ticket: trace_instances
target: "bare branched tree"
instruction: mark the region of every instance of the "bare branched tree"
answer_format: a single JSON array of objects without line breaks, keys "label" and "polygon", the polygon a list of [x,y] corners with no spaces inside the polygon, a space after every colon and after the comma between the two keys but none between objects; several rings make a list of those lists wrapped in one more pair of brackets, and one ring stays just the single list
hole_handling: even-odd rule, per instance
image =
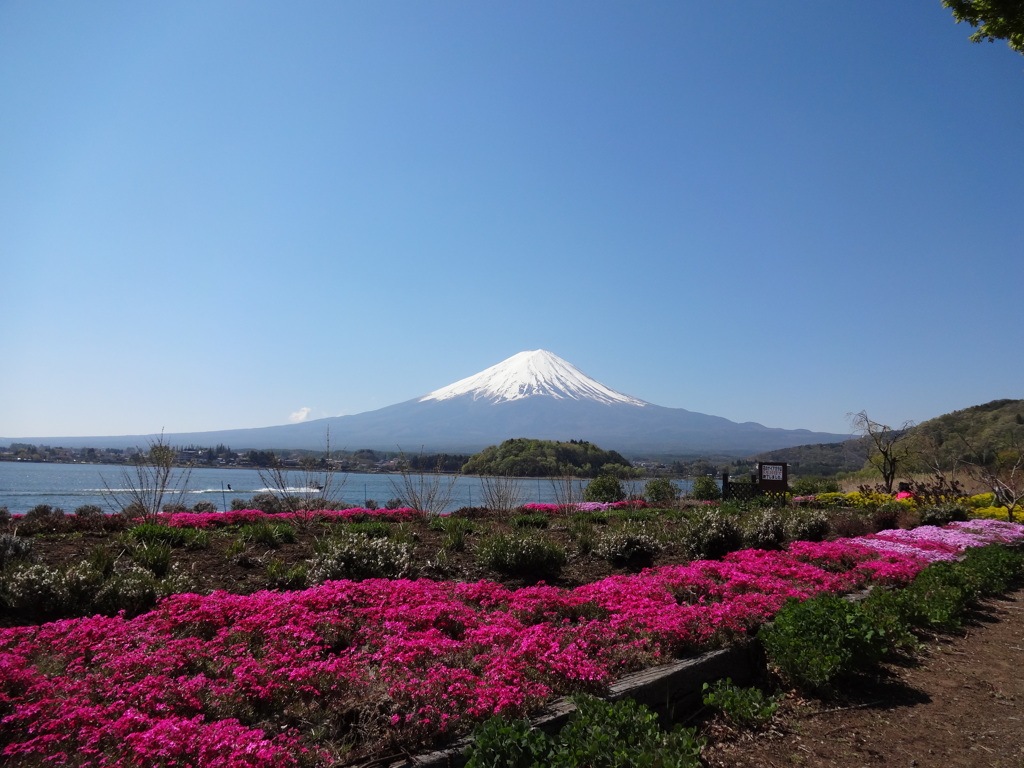
[{"label": "bare branched tree", "polygon": [[[451,501],[458,476],[443,474],[441,456],[433,472],[413,471],[405,453],[399,448],[400,456],[397,462],[398,479],[393,475],[388,479],[394,493],[406,505],[429,515],[437,515],[446,510]],[[419,466],[423,466],[423,452],[421,447]]]},{"label": "bare branched tree", "polygon": [[521,479],[508,475],[481,475],[480,477],[483,505],[492,510],[504,513],[510,512],[521,505],[523,495]]},{"label": "bare branched tree", "polygon": [[882,476],[885,493],[892,493],[894,482],[900,469],[904,467],[911,455],[911,449],[907,438],[910,430],[914,425],[914,421],[905,421],[900,427],[895,428],[873,421],[863,409],[862,412],[847,414],[853,429],[870,439],[874,451],[869,455],[868,462],[879,471]]},{"label": "bare branched tree", "polygon": [[160,437],[151,443],[145,451],[140,448],[133,454],[131,466],[122,467],[120,471],[120,487],[115,489],[101,476],[105,491],[105,499],[111,508],[124,514],[149,520],[156,516],[166,504],[181,503],[187,490],[192,464],[188,463],[180,467],[176,466],[178,451],[166,442],[162,431]]},{"label": "bare branched tree", "polygon": [[572,474],[570,468],[565,464],[561,468],[563,475],[549,478],[552,487],[555,503],[564,506],[571,506],[580,503],[583,499],[583,492],[582,485],[576,476]]},{"label": "bare branched tree", "polygon": [[256,468],[262,483],[278,496],[284,509],[296,515],[296,519],[301,520],[310,516],[317,510],[334,508],[340,501],[340,495],[348,479],[348,474],[339,472],[331,447],[329,428],[325,437],[325,450],[321,458],[309,455],[301,457],[296,464],[290,465],[275,454],[269,466]]}]

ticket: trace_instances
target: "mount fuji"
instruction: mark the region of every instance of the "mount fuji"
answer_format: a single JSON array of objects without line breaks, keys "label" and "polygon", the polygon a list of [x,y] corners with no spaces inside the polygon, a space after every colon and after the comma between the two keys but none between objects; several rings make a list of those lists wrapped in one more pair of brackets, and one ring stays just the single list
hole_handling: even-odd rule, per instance
[{"label": "mount fuji", "polygon": [[[364,413],[272,427],[192,433],[167,433],[163,438],[174,445],[227,445],[236,451],[250,449],[323,449],[328,431],[332,446],[352,450],[366,448],[384,450],[475,452],[510,438],[524,437],[555,440],[581,439],[629,455],[678,454],[720,454],[741,456],[800,445],[845,441],[849,435],[767,427],[755,422],[739,423],[720,417],[680,409],[661,407],[616,391],[586,375],[570,363],[546,350],[523,351],[485,370],[414,399]],[[142,447],[157,435],[116,437],[18,438],[20,442],[40,442],[67,447]]]}]

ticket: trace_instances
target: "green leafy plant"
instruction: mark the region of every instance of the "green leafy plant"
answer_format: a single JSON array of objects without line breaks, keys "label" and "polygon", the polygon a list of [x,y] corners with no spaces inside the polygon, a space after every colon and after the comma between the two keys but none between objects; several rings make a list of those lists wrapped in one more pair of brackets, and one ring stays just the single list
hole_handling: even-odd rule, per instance
[{"label": "green leafy plant", "polygon": [[717,709],[736,725],[747,728],[760,726],[770,722],[778,708],[781,695],[768,696],[758,687],[740,687],[733,684],[730,677],[711,684],[705,683],[703,687],[703,705]]},{"label": "green leafy plant", "polygon": [[631,700],[612,703],[582,694],[573,698],[577,710],[558,735],[550,736],[531,728],[526,720],[512,721],[497,717],[480,724],[473,732],[473,744],[468,748],[466,768],[694,768],[700,765],[700,754],[705,742],[693,730],[679,727],[668,733],[661,731],[655,713]]},{"label": "green leafy plant", "polygon": [[135,563],[149,570],[158,578],[166,576],[170,569],[172,550],[169,544],[159,542],[142,543],[133,548],[130,554]]},{"label": "green leafy plant", "polygon": [[679,494],[679,490],[673,482],[665,478],[656,478],[647,482],[644,488],[644,497],[647,502],[654,504],[670,504],[678,498]]},{"label": "green leafy plant", "polygon": [[774,508],[768,508],[751,513],[743,520],[743,536],[745,545],[752,549],[775,550],[780,549],[786,540],[785,520],[782,514]]},{"label": "green leafy plant", "polygon": [[527,529],[531,528],[540,529],[545,529],[549,527],[550,523],[550,516],[542,513],[530,513],[512,516],[509,521],[510,525],[514,528],[521,529]]},{"label": "green leafy plant", "polygon": [[735,516],[718,511],[707,510],[691,519],[681,536],[681,544],[691,559],[716,559],[741,548],[743,541],[743,532]]},{"label": "green leafy plant", "polygon": [[786,520],[785,527],[787,537],[793,541],[801,541],[818,542],[822,541],[828,536],[830,529],[828,514],[823,510],[813,509],[792,510]]},{"label": "green leafy plant", "polygon": [[477,558],[484,565],[501,573],[514,576],[534,577],[538,579],[557,577],[567,560],[567,553],[562,546],[540,534],[496,534],[484,540],[477,549]]},{"label": "green leafy plant", "polygon": [[583,501],[608,503],[622,501],[625,497],[625,492],[619,479],[612,475],[601,475],[587,484],[583,491]]},{"label": "green leafy plant", "polygon": [[376,538],[343,530],[331,538],[319,540],[316,544],[316,554],[309,564],[309,580],[314,583],[330,580],[346,579],[359,580],[371,578],[399,578],[409,575],[411,568],[411,548],[408,544],[383,538]]},{"label": "green leafy plant", "polygon": [[690,493],[690,497],[696,500],[705,501],[715,501],[721,499],[721,489],[715,478],[708,476],[701,476],[694,479]]},{"label": "green leafy plant", "polygon": [[631,527],[618,530],[609,531],[601,535],[594,549],[595,554],[615,564],[629,565],[634,564],[647,564],[664,549],[657,537],[643,527]]},{"label": "green leafy plant", "polygon": [[0,534],[0,570],[9,562],[29,559],[33,551],[33,544],[31,539],[8,533]]},{"label": "green leafy plant", "polygon": [[922,507],[918,512],[921,524],[928,525],[942,526],[955,521],[967,521],[969,510],[967,506],[957,503],[944,503]]},{"label": "green leafy plant", "polygon": [[244,542],[276,549],[285,543],[295,543],[297,536],[294,526],[286,523],[263,521],[258,521],[243,525],[238,528],[238,536]]},{"label": "green leafy plant", "polygon": [[884,632],[873,623],[860,605],[828,593],[802,602],[791,598],[777,614],[773,622],[762,629],[758,634],[772,662],[784,677],[800,687],[812,690],[827,690],[836,679],[873,670],[889,649]]}]

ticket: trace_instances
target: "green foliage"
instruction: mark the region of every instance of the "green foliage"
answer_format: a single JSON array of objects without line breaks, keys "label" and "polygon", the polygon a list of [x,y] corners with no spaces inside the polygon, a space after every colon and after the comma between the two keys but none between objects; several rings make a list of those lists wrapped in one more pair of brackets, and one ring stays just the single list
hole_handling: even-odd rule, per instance
[{"label": "green foliage", "polygon": [[1010,548],[1000,545],[989,545],[989,546],[969,548],[959,566],[971,573],[971,578],[980,596],[992,596],[1001,594],[1020,581],[1024,573],[1024,551],[1018,548]]},{"label": "green foliage", "polygon": [[15,534],[3,533],[0,536],[0,569],[2,569],[10,562],[21,560],[26,560],[31,557],[33,547],[32,540]]},{"label": "green foliage", "polygon": [[285,543],[295,543],[297,536],[294,526],[287,523],[260,520],[255,522],[242,525],[238,527],[238,537],[244,542],[276,549]]},{"label": "green foliage", "polygon": [[583,491],[584,501],[593,502],[611,503],[621,501],[625,498],[625,492],[619,479],[611,475],[601,475],[587,484]]},{"label": "green foliage", "polygon": [[[815,495],[821,493],[832,493],[841,491],[838,481],[834,478],[828,478],[816,475],[810,475],[808,476],[791,479],[789,483],[789,489],[793,496],[806,496]],[[866,455],[856,467],[851,467],[851,469],[855,469],[863,464],[866,459]]]},{"label": "green foliage", "polygon": [[531,728],[525,720],[508,721],[497,716],[481,724],[473,731],[473,744],[468,748],[466,768],[694,768],[700,765],[700,753],[704,745],[693,730],[679,727],[666,734],[659,728],[656,715],[632,700],[610,703],[584,694],[573,698],[577,710],[558,736],[552,737]]},{"label": "green foliage", "polygon": [[715,559],[742,548],[743,532],[735,517],[720,511],[709,509],[691,519],[681,536],[680,542],[690,559]]},{"label": "green foliage", "polygon": [[703,705],[717,709],[736,725],[751,728],[769,723],[778,709],[781,695],[768,696],[758,687],[740,687],[733,684],[730,677],[711,684],[705,683],[703,687]]},{"label": "green foliage", "polygon": [[464,551],[467,536],[476,530],[476,525],[469,519],[462,517],[455,517],[448,515],[434,517],[430,520],[429,528],[445,533],[445,538],[441,544],[445,549],[451,551]]},{"label": "green foliage", "polygon": [[594,549],[595,554],[615,564],[622,565],[646,565],[658,554],[662,551],[662,546],[657,537],[641,526],[631,527],[607,532],[601,535]]},{"label": "green foliage", "polygon": [[665,478],[655,478],[647,482],[644,489],[644,497],[647,502],[653,504],[669,504],[675,501],[679,495],[679,490],[673,482]]},{"label": "green foliage", "polygon": [[471,474],[516,477],[554,477],[570,475],[580,477],[597,477],[606,465],[616,465],[629,475],[636,474],[624,457],[616,451],[606,451],[586,441],[562,442],[524,438],[516,438],[488,448],[470,458],[461,469],[464,474]]},{"label": "green foliage", "polygon": [[959,503],[944,503],[922,507],[919,511],[919,518],[922,525],[928,525],[943,526],[954,521],[966,521],[968,517],[968,507]]},{"label": "green foliage", "polygon": [[203,529],[189,528],[179,528],[161,524],[143,522],[132,527],[124,533],[124,539],[129,546],[138,545],[164,544],[173,548],[203,549],[207,548],[210,542],[209,533]]},{"label": "green foliage", "polygon": [[318,540],[316,547],[317,551],[309,566],[309,577],[312,583],[342,579],[361,580],[371,578],[401,578],[409,574],[411,567],[411,547],[405,543],[382,538],[372,538],[366,535],[343,531],[330,538]]},{"label": "green foliage", "polygon": [[690,497],[696,500],[705,501],[715,501],[721,499],[721,489],[715,478],[708,476],[701,476],[694,479],[690,493]]},{"label": "green foliage", "polygon": [[743,522],[743,534],[744,542],[748,548],[768,550],[776,550],[781,548],[786,539],[785,518],[780,512],[773,508],[759,510],[747,515]]},{"label": "green foliage", "polygon": [[169,544],[158,542],[140,544],[133,549],[131,553],[132,560],[139,565],[151,571],[156,577],[161,578],[166,575],[170,569],[172,550]]},{"label": "green foliage", "polygon": [[488,538],[481,543],[476,552],[478,560],[484,565],[506,575],[541,579],[558,577],[567,560],[567,553],[563,547],[542,534],[517,534],[497,534]]},{"label": "green foliage", "polygon": [[860,605],[828,593],[802,602],[791,598],[780,611],[772,623],[761,630],[759,636],[772,662],[783,676],[798,686],[814,691],[827,689],[838,679],[873,669],[888,650],[885,634],[871,621]]},{"label": "green foliage", "polygon": [[786,536],[793,541],[800,541],[819,542],[824,540],[830,532],[830,525],[828,515],[824,510],[811,509],[809,510],[793,510],[789,515],[786,521]]},{"label": "green foliage", "polygon": [[1005,39],[1010,48],[1024,55],[1024,5],[1018,0],[942,0],[945,7],[950,8],[957,23],[967,22],[977,29],[969,38],[972,42],[993,41],[997,39]]},{"label": "green foliage", "polygon": [[539,529],[545,529],[549,527],[550,523],[550,516],[543,513],[529,513],[514,516],[509,520],[509,524],[514,528],[521,529],[528,529],[532,528]]},{"label": "green foliage", "polygon": [[363,535],[373,538],[390,538],[393,532],[392,527],[389,523],[371,520],[366,520],[362,521],[356,521],[345,524],[345,530],[350,533]]},{"label": "green foliage", "polygon": [[268,580],[276,587],[294,590],[306,588],[308,582],[308,570],[305,565],[301,564],[290,566],[275,557],[268,562],[266,570]]}]

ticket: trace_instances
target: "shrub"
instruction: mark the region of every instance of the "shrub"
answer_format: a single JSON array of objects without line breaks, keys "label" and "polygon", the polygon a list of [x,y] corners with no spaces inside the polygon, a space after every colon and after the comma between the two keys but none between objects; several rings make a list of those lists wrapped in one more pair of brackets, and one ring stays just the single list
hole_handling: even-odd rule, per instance
[{"label": "shrub", "polygon": [[801,603],[792,597],[778,613],[772,623],[764,627],[758,634],[772,662],[783,676],[798,686],[812,690],[825,690],[837,679],[873,669],[887,651],[885,636],[872,622],[859,604],[847,601],[831,594],[824,594]]},{"label": "shrub", "polygon": [[965,569],[971,574],[971,578],[981,596],[992,596],[1001,594],[1019,581],[1024,573],[1024,551],[999,545],[989,545],[989,546],[969,548],[960,564]]},{"label": "shrub", "polygon": [[781,695],[767,696],[757,687],[740,687],[733,684],[730,677],[712,684],[704,683],[703,688],[703,704],[718,710],[736,725],[743,727],[754,727],[766,724],[772,719],[779,706]]},{"label": "shrub", "polygon": [[959,628],[964,615],[978,594],[978,588],[970,579],[968,571],[959,564],[945,561],[932,564],[919,573],[912,583],[900,593],[910,623],[917,627],[950,632]]},{"label": "shrub", "polygon": [[77,518],[84,519],[96,519],[105,517],[105,514],[102,508],[97,505],[87,504],[89,505],[81,505],[74,510],[74,514]]},{"label": "shrub", "polygon": [[652,559],[662,551],[662,546],[656,537],[643,528],[633,528],[606,532],[599,539],[594,550],[595,554],[615,564],[626,565],[634,565],[649,564]]},{"label": "shrub", "polygon": [[798,510],[791,512],[786,522],[786,533],[788,538],[793,541],[819,542],[824,540],[830,532],[830,523],[827,513],[823,510]]},{"label": "shrub", "polygon": [[647,502],[654,504],[668,504],[674,502],[679,495],[679,491],[675,484],[669,480],[664,478],[657,478],[651,480],[646,483],[644,493],[644,497]]},{"label": "shrub", "polygon": [[265,492],[254,494],[243,508],[250,509],[257,509],[269,514],[276,514],[289,511],[286,504],[282,500],[272,493]]},{"label": "shrub", "polygon": [[708,511],[692,519],[682,534],[681,543],[690,559],[716,559],[741,548],[743,540],[742,530],[734,517],[718,511]]},{"label": "shrub", "polygon": [[208,514],[217,512],[217,506],[213,502],[207,501],[200,501],[193,506],[192,511],[196,513]]},{"label": "shrub", "polygon": [[10,562],[18,560],[26,560],[31,556],[33,548],[32,540],[15,534],[3,533],[0,536],[0,571]]},{"label": "shrub", "polygon": [[477,549],[477,558],[484,565],[505,575],[529,577],[540,579],[557,577],[567,560],[567,554],[563,547],[543,535],[507,534],[497,534],[485,540]]},{"label": "shrub", "polygon": [[55,508],[47,504],[40,504],[31,508],[24,514],[23,519],[25,522],[36,521],[53,517],[61,517],[65,514],[62,508]]},{"label": "shrub", "polygon": [[319,540],[316,546],[317,552],[309,566],[309,578],[314,583],[330,580],[350,579],[357,580],[372,578],[400,578],[408,575],[411,567],[411,548],[407,544],[382,538],[372,538],[363,534],[343,531],[331,538]]},{"label": "shrub", "polygon": [[133,564],[119,564],[114,573],[102,586],[97,593],[95,601],[97,609],[104,613],[115,614],[122,610],[130,617],[144,613],[155,605],[158,595],[158,582],[151,571]]},{"label": "shrub", "polygon": [[721,499],[721,489],[714,477],[706,476],[701,476],[694,479],[690,493],[691,498],[702,501],[715,501]]},{"label": "shrub", "polygon": [[768,550],[780,549],[786,539],[785,522],[782,514],[774,509],[764,509],[746,516],[743,526],[743,536],[745,544],[750,548]]},{"label": "shrub", "polygon": [[70,597],[63,574],[59,569],[41,564],[23,566],[8,574],[3,585],[3,599],[12,609],[45,618],[63,615],[70,605]]},{"label": "shrub", "polygon": [[601,475],[588,483],[583,491],[583,499],[587,502],[593,502],[610,503],[625,500],[625,492],[619,479],[611,475]]},{"label": "shrub", "polygon": [[695,768],[700,765],[700,753],[705,742],[696,736],[695,731],[678,726],[668,734],[660,730],[656,716],[646,707],[628,699],[615,703],[606,702],[591,696],[579,695],[573,699],[577,709],[559,734],[552,737],[532,728],[526,720],[510,721],[498,716],[479,724],[473,732],[473,742],[467,751],[466,768],[655,768]]},{"label": "shrub", "polygon": [[660,729],[656,715],[647,708],[630,699],[612,703],[587,695],[578,695],[572,698],[578,711],[562,730],[553,748],[551,765],[578,768],[635,768],[639,767],[686,768],[699,766],[703,741],[696,737],[694,730],[680,727],[666,734]]},{"label": "shrub", "polygon": [[967,506],[959,503],[946,503],[922,507],[919,511],[921,525],[929,525],[942,526],[955,521],[967,521],[969,510]]}]

